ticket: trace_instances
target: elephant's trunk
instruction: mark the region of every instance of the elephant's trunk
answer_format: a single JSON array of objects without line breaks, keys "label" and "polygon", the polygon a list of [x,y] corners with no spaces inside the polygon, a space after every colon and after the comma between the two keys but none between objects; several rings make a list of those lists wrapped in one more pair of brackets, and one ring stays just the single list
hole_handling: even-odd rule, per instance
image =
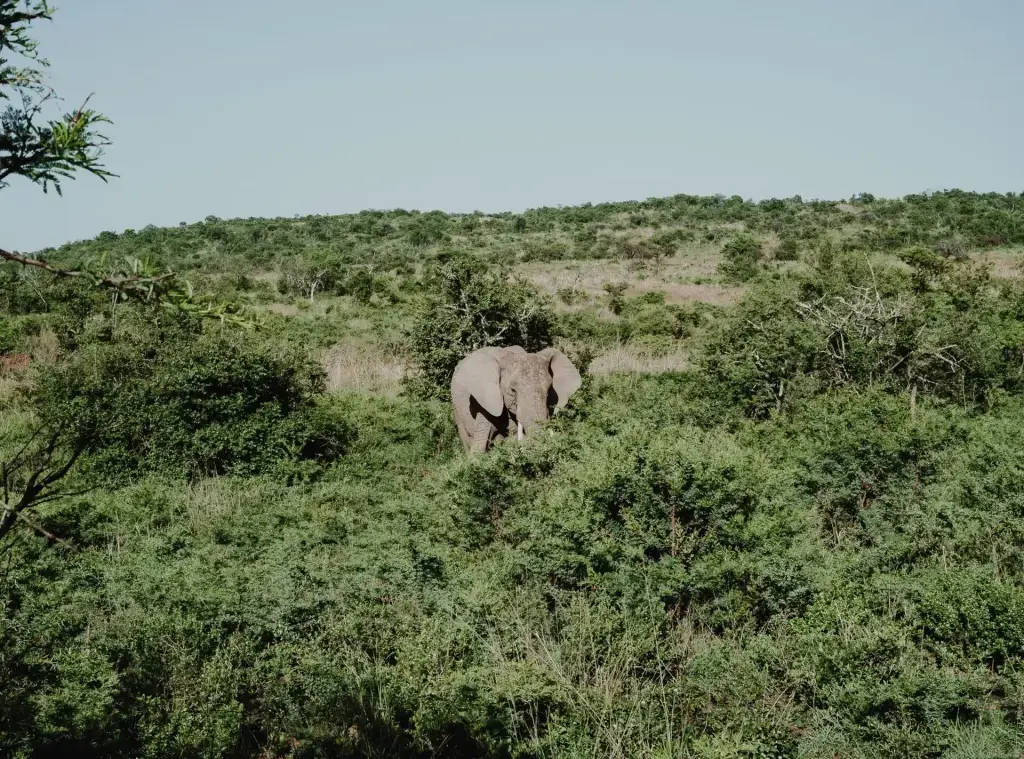
[{"label": "elephant's trunk", "polygon": [[538,433],[540,424],[548,419],[546,403],[542,400],[531,399],[526,403],[522,402],[528,399],[521,399],[517,415],[517,436],[520,440],[524,437],[531,437]]}]

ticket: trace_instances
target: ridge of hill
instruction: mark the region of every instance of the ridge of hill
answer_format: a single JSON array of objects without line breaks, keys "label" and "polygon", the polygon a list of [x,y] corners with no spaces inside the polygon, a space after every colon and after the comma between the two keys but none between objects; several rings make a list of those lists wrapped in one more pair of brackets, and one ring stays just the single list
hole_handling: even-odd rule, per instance
[{"label": "ridge of hill", "polygon": [[257,218],[224,220],[210,215],[200,223],[102,233],[95,238],[46,249],[39,254],[73,261],[101,251],[149,258],[154,264],[182,270],[226,271],[239,266],[267,268],[295,255],[326,255],[343,264],[374,264],[385,269],[417,261],[448,245],[473,250],[500,261],[518,262],[629,257],[638,241],[653,238],[653,243],[673,252],[689,244],[715,244],[743,229],[766,238],[772,245],[805,250],[830,237],[847,250],[893,251],[912,244],[941,245],[955,250],[978,249],[1024,244],[1024,194],[980,193],[950,190],[887,200],[863,193],[844,201],[804,200],[799,197],[750,201],[740,197],[679,195],[644,200],[531,209],[523,213],[445,213],[438,211],[368,210],[352,214],[263,219]]}]

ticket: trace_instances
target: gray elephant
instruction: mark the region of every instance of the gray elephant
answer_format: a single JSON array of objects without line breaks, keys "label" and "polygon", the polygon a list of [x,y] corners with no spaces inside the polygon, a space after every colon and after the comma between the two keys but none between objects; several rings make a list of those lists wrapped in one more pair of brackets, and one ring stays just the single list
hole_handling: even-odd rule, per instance
[{"label": "gray elephant", "polygon": [[547,348],[536,353],[529,353],[519,346],[481,348],[468,355],[456,366],[450,385],[456,422],[463,445],[471,452],[482,452],[495,443],[514,433],[519,441],[525,436],[535,434],[540,423],[548,419],[554,410],[564,407],[571,396],[582,384],[581,375],[569,359],[555,348]]}]

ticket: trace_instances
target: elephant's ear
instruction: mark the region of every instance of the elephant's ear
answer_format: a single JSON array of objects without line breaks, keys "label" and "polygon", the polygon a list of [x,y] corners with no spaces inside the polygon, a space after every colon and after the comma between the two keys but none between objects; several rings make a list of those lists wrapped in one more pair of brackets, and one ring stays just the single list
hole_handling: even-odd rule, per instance
[{"label": "elephant's ear", "polygon": [[464,359],[459,371],[462,380],[465,386],[483,409],[493,416],[500,416],[504,409],[504,401],[500,387],[500,367],[494,349],[485,348],[474,353]]},{"label": "elephant's ear", "polygon": [[582,384],[582,377],[570,360],[563,353],[552,347],[541,350],[539,354],[549,359],[552,378],[552,385],[557,395],[556,408],[561,408],[566,405],[571,395],[579,389]]}]

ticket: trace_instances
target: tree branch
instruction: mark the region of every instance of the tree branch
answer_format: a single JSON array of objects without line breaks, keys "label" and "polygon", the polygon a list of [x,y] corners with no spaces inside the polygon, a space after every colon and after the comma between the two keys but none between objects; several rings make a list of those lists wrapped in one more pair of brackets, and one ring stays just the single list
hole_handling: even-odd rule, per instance
[{"label": "tree branch", "polygon": [[[89,271],[67,269],[56,267],[43,260],[0,249],[0,260],[42,270],[58,277],[85,279],[98,288],[115,292],[120,297],[148,302],[155,302],[206,318],[214,318],[248,328],[259,328],[258,322],[243,315],[243,309],[231,304],[222,302],[199,304],[194,300],[191,285],[186,281],[179,280],[177,273],[169,272],[158,275],[149,275],[137,272],[118,276],[101,276]],[[134,266],[141,269],[141,264],[136,260]]]},{"label": "tree branch", "polygon": [[[40,428],[33,433],[28,442],[12,459],[0,466],[4,498],[0,512],[0,539],[4,538],[20,519],[51,539],[57,539],[27,519],[24,512],[47,502],[55,500],[66,495],[53,490],[54,486],[65,477],[85,450],[86,442],[78,437],[73,437],[70,444],[71,449],[64,463],[56,464],[57,452],[65,436],[64,429],[51,430],[43,446],[31,454],[26,453],[42,432]],[[20,470],[28,468],[23,478],[18,476]],[[23,479],[23,484],[15,480]]]}]

